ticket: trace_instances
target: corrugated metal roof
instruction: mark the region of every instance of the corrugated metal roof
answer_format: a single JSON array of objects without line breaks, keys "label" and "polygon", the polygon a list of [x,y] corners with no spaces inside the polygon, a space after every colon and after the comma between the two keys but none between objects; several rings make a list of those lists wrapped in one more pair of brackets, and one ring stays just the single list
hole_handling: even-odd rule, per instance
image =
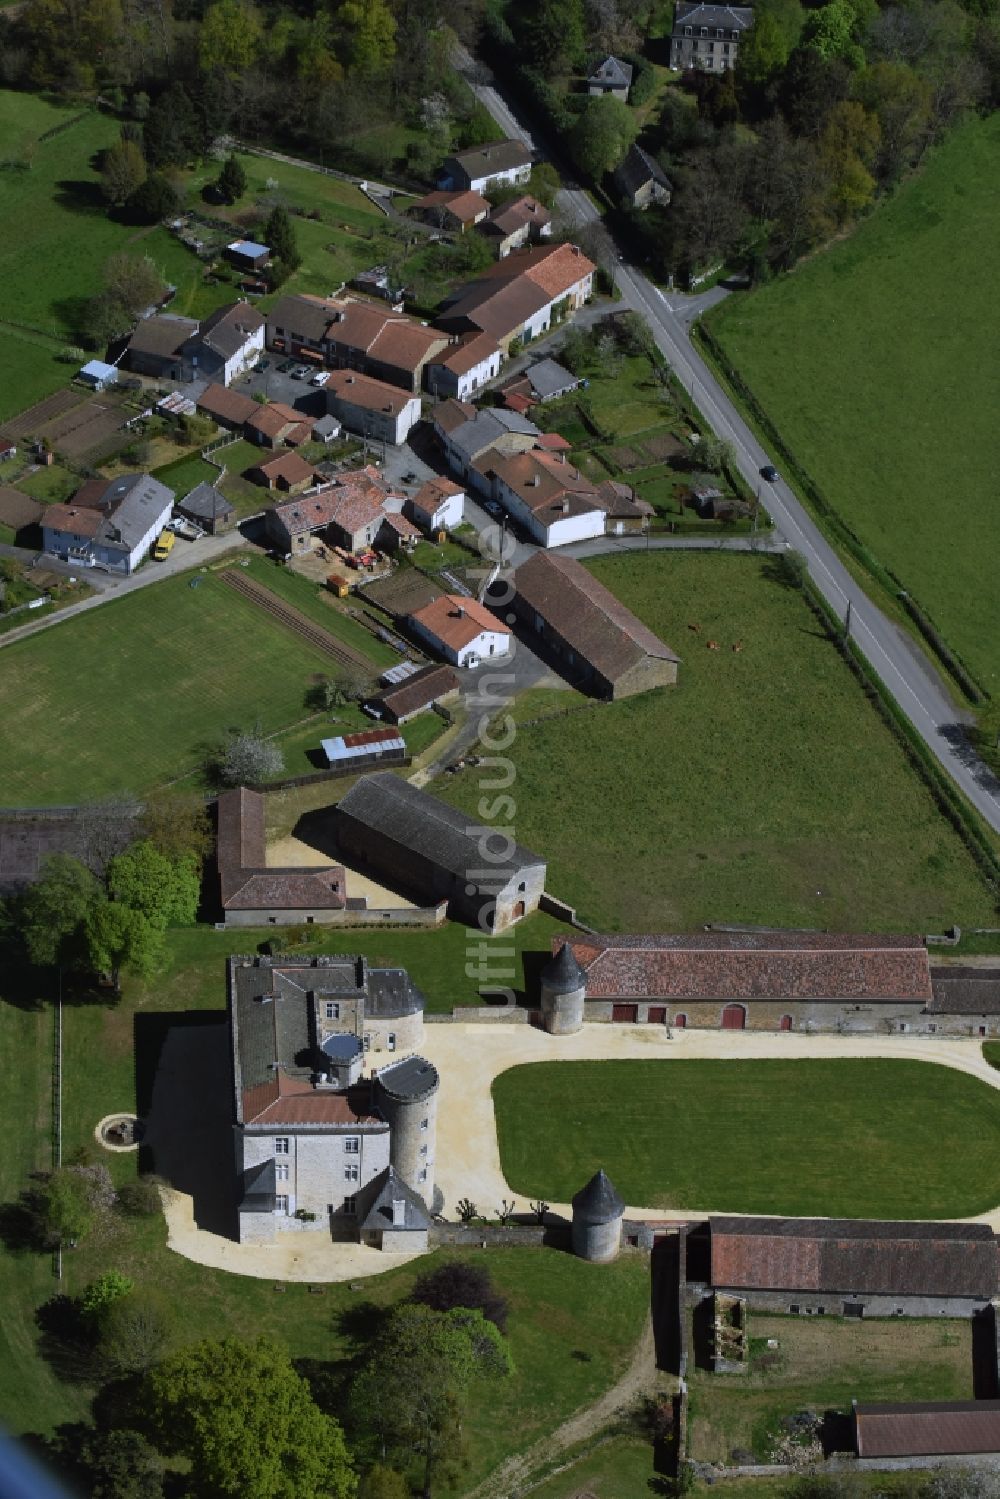
[{"label": "corrugated metal roof", "polygon": [[375,729],[345,736],[338,736],[320,741],[329,763],[341,763],[353,759],[366,757],[374,753],[406,752],[405,739],[394,729]]}]

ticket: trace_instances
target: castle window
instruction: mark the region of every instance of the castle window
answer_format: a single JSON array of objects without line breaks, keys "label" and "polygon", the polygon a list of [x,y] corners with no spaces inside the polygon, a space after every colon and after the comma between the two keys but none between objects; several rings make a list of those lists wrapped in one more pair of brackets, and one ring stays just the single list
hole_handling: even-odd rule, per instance
[{"label": "castle window", "polygon": [[418,1180],[422,1182],[426,1182],[428,1175],[427,1167],[422,1167],[418,1173]]},{"label": "castle window", "polygon": [[276,1137],[274,1141],[274,1151],[275,1155],[286,1155],[290,1153],[290,1144],[289,1137]]},{"label": "castle window", "polygon": [[354,1136],[347,1136],[344,1141],[344,1149],[346,1154],[360,1154],[360,1137]]},{"label": "castle window", "polygon": [[428,1130],[429,1126],[429,1121],[427,1117],[420,1120],[420,1130],[424,1131]]},{"label": "castle window", "polygon": [[357,1199],[355,1195],[349,1195],[344,1198],[343,1213],[353,1215],[356,1213]]},{"label": "castle window", "polygon": [[391,1032],[387,1036],[387,1049],[393,1052],[396,1048],[396,1037],[395,1033]]},{"label": "castle window", "polygon": [[276,1181],[289,1181],[290,1169],[288,1163],[278,1163],[275,1168]]},{"label": "castle window", "polygon": [[277,1194],[275,1200],[275,1213],[287,1215],[289,1210],[289,1197],[285,1194]]},{"label": "castle window", "polygon": [[344,1168],[344,1179],[349,1182],[355,1182],[359,1181],[360,1175],[360,1166],[356,1163],[347,1163]]},{"label": "castle window", "polygon": [[332,1001],[324,1001],[324,1017],[329,1020],[336,1020],[340,1018],[340,1006],[338,1002]]}]

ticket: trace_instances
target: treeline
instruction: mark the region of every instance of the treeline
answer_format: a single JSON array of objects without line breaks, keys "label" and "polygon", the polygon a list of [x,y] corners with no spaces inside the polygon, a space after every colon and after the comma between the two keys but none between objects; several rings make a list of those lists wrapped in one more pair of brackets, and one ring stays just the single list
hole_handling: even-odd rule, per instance
[{"label": "treeline", "polygon": [[[670,207],[629,215],[638,253],[659,273],[683,277],[723,259],[746,266],[755,279],[786,266],[854,220],[903,176],[958,118],[1000,105],[1000,7],[997,0],[913,0],[879,5],[876,0],[836,0],[811,8],[795,0],[757,0],[753,27],[744,35],[735,72],[690,72],[666,90],[655,117],[644,122],[640,142],[661,164],[673,187]],[[657,6],[633,0],[493,0],[484,22],[495,54],[517,88],[559,136],[581,174],[614,190],[611,174],[639,133],[641,120],[634,107],[611,98],[589,98],[580,81],[598,52],[669,61],[669,31]]]},{"label": "treeline", "polygon": [[[453,48],[458,39],[476,39],[483,0],[454,0],[444,12],[436,0],[329,0],[316,6],[267,0],[37,0],[28,0],[15,16],[0,16],[0,85],[105,101],[140,127],[146,160],[161,171],[201,158],[214,138],[227,134],[291,146],[360,172],[402,171],[424,178],[449,149],[490,138],[496,132],[450,64]],[[410,127],[411,139],[400,144],[399,124]]]}]

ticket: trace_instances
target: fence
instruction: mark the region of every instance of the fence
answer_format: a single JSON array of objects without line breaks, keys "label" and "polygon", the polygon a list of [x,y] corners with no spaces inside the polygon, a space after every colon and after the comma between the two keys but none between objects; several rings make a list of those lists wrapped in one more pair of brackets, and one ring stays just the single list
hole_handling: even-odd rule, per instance
[{"label": "fence", "polygon": [[[62,1063],[63,1043],[62,1006],[62,971],[60,967],[58,990],[54,1012],[52,1095],[52,1169],[58,1169],[62,1163]],[[54,1251],[53,1270],[57,1279],[62,1279],[62,1249],[60,1243]]]},{"label": "fence", "polygon": [[412,757],[408,755],[397,757],[385,755],[376,762],[339,767],[333,767],[304,775],[288,777],[255,785],[252,789],[262,792],[275,791],[316,784],[329,780],[341,779],[390,765],[394,767],[408,767],[412,765]]},{"label": "fence", "polygon": [[753,392],[730,362],[712,333],[699,318],[694,325],[693,333],[704,346],[716,367],[746,408],[801,489],[834,536],[869,575],[897,600],[941,664],[972,703],[979,704],[990,696],[975,680],[962,661],[944,640],[931,619],[891,569],[876,556],[845,521],[801,464]]}]

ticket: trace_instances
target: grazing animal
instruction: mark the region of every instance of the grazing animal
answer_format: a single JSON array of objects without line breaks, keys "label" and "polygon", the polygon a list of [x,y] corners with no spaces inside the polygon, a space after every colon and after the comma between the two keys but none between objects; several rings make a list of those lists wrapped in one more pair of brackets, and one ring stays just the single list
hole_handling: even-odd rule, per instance
[{"label": "grazing animal", "polygon": [[688,629],[696,633],[700,633],[701,628],[700,624],[696,623],[688,623]]},{"label": "grazing animal", "polygon": [[741,640],[732,644],[732,651],[735,653],[741,652],[743,648],[743,644],[742,640]]},{"label": "grazing animal", "polygon": [[709,640],[707,643],[707,648],[710,650],[719,650],[720,646],[718,642],[714,640]]}]

